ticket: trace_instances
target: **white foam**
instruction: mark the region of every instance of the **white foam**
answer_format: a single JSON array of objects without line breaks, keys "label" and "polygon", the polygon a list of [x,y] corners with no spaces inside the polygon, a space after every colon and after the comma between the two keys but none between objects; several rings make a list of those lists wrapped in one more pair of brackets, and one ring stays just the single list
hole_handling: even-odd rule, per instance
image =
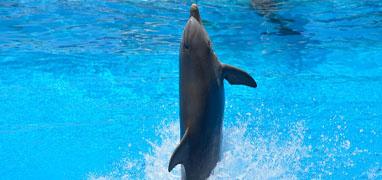
[{"label": "white foam", "polygon": [[258,133],[248,132],[248,128],[245,126],[235,126],[226,129],[224,135],[225,138],[223,144],[223,157],[215,169],[213,174],[209,179],[267,179],[297,179],[297,174],[302,171],[303,171],[299,162],[304,158],[308,156],[308,148],[303,145],[303,134],[304,130],[301,122],[295,124],[288,134],[288,138],[282,138],[277,135],[273,135],[269,137],[263,137]]},{"label": "white foam", "polygon": [[[301,166],[301,160],[308,156],[309,148],[303,145],[304,135],[304,127],[302,122],[298,122],[292,125],[290,130],[287,135],[274,135],[263,137],[262,133],[250,132],[246,125],[224,127],[222,159],[217,165],[209,179],[215,180],[220,179],[297,179],[298,173],[305,173]],[[174,122],[167,125],[162,126],[157,130],[157,134],[161,141],[157,143],[149,142],[152,148],[150,152],[144,154],[144,179],[180,179],[180,168],[179,164],[170,174],[167,170],[169,159],[179,140],[179,126],[178,122]],[[139,163],[135,161],[124,161],[125,173],[100,177],[90,176],[90,179],[131,179],[138,178],[132,173]]]}]

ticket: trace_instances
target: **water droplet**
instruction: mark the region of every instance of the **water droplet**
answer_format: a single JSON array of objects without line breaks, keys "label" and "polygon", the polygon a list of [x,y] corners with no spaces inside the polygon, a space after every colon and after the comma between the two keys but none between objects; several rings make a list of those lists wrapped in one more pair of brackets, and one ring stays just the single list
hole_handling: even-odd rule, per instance
[{"label": "water droplet", "polygon": [[348,149],[350,148],[351,144],[349,140],[345,140],[343,143],[343,148]]}]

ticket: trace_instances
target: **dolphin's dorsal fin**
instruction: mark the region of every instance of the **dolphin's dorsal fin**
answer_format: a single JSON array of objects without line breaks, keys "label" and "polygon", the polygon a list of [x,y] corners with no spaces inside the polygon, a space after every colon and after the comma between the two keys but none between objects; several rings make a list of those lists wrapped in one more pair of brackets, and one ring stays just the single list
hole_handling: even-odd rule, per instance
[{"label": "dolphin's dorsal fin", "polygon": [[222,64],[222,74],[225,79],[231,84],[234,85],[238,84],[245,85],[252,87],[257,87],[256,81],[247,73],[244,71],[240,69],[226,64]]},{"label": "dolphin's dorsal fin", "polygon": [[168,168],[169,173],[176,165],[184,163],[188,158],[189,152],[188,136],[189,132],[189,128],[187,128],[181,140],[179,145],[176,148],[170,159],[170,160]]}]

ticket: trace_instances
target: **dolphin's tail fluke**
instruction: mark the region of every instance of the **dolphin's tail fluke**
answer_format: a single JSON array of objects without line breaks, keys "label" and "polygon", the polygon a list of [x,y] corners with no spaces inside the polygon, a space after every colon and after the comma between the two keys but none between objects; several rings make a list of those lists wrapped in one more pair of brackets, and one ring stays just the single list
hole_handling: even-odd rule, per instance
[{"label": "dolphin's tail fluke", "polygon": [[229,83],[234,85],[238,84],[245,85],[256,88],[257,87],[257,83],[256,82],[249,74],[244,71],[240,69],[226,64],[222,64],[222,74],[223,76]]},{"label": "dolphin's tail fluke", "polygon": [[188,141],[189,137],[189,128],[187,128],[181,140],[179,145],[176,148],[170,159],[170,160],[168,168],[169,173],[176,165],[180,164],[184,164],[188,158],[189,152],[189,145]]}]

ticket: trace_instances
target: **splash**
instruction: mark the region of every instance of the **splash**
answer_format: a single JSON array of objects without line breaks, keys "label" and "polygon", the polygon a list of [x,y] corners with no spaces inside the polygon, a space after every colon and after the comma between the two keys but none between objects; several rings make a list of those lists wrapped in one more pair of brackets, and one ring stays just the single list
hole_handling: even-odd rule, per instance
[{"label": "splash", "polygon": [[[303,122],[298,122],[292,125],[287,135],[283,135],[276,133],[271,133],[274,135],[263,135],[254,131],[246,125],[232,125],[224,128],[223,151],[221,160],[217,165],[209,179],[213,180],[226,179],[271,179],[275,178],[280,179],[297,179],[299,173],[305,173],[301,166],[301,162],[304,158],[309,157],[309,148],[303,145],[304,135],[304,127]],[[143,154],[145,162],[143,166],[144,170],[143,179],[172,179],[176,180],[180,179],[180,166],[175,167],[172,172],[167,172],[168,161],[179,140],[179,125],[175,121],[169,124],[161,126],[156,132],[161,141],[157,143],[149,142],[151,148],[151,152]],[[140,163],[136,161],[125,161],[125,173],[121,175],[112,175],[104,177],[97,177],[91,176],[90,179],[131,179],[138,178],[132,173]]]},{"label": "splash", "polygon": [[281,135],[272,135],[268,137],[264,137],[258,133],[254,136],[250,136],[252,132],[248,132],[249,128],[245,126],[236,126],[227,128],[224,135],[225,138],[223,142],[223,155],[222,159],[218,164],[214,171],[214,174],[209,178],[212,179],[265,179],[297,179],[298,174],[303,171],[301,167],[301,160],[306,157],[308,157],[309,148],[303,145],[304,136],[303,135],[304,129],[302,123],[298,121],[288,133],[287,138],[283,137],[278,137]]},{"label": "splash", "polygon": [[152,152],[144,155],[145,159],[145,179],[172,179],[176,180],[180,179],[181,175],[180,165],[173,169],[171,173],[167,171],[168,167],[169,158],[172,154],[178,143],[180,138],[179,131],[180,133],[179,123],[172,122],[170,125],[166,126],[167,125],[161,126],[160,130],[157,130],[157,133],[162,141],[163,143],[157,144],[150,142],[152,148]]}]

